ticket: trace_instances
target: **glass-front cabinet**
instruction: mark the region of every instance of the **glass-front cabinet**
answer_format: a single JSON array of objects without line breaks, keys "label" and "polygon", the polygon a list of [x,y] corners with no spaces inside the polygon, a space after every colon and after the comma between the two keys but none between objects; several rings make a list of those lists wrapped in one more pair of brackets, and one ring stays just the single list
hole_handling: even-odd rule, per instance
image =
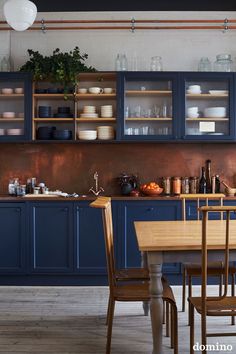
[{"label": "glass-front cabinet", "polygon": [[177,107],[178,101],[175,94],[178,90],[177,77],[177,73],[151,72],[135,72],[120,73],[118,86],[120,94],[119,113],[120,130],[122,140],[150,140],[154,141],[163,140],[167,140],[175,138],[177,134],[177,115],[178,109]]},{"label": "glass-front cabinet", "polygon": [[32,105],[32,84],[31,75],[27,73],[11,72],[1,72],[0,75],[0,141],[23,141],[31,139]]},{"label": "glass-front cabinet", "polygon": [[234,75],[231,73],[199,73],[182,73],[181,88],[181,111],[180,113],[184,122],[181,126],[181,138],[189,140],[232,140],[234,137],[234,129],[235,125],[234,121],[235,109],[233,108],[234,100]]}]

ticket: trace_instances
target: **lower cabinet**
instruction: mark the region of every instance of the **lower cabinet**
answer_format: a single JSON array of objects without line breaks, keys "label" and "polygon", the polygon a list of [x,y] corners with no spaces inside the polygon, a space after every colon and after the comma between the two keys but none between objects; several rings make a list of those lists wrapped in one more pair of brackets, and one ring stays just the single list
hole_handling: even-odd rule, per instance
[{"label": "lower cabinet", "polygon": [[[119,267],[139,267],[141,263],[141,254],[138,249],[134,224],[135,221],[145,221],[176,220],[181,219],[181,202],[177,200],[149,201],[140,202],[136,201],[120,202],[118,206],[119,211],[118,212],[120,222],[118,235],[119,235],[118,249],[119,261]],[[166,273],[171,273],[176,274],[180,272],[180,264],[178,263],[165,264],[163,270]]]},{"label": "lower cabinet", "polygon": [[0,258],[0,273],[3,274],[13,273],[15,274],[24,273],[26,270],[26,256],[25,252],[26,240],[26,226],[25,203],[14,203],[12,202],[8,203],[0,203],[0,215],[1,235]]},{"label": "lower cabinet", "polygon": [[49,202],[35,203],[31,202],[29,206],[30,220],[30,268],[32,272],[48,273],[52,274],[57,273],[64,273],[73,272],[73,203],[68,202],[62,203],[53,203]]}]

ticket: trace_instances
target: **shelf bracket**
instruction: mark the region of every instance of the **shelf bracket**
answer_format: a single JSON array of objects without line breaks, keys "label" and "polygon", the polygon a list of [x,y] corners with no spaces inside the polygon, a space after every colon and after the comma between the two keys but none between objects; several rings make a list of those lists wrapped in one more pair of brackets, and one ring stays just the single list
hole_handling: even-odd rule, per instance
[{"label": "shelf bracket", "polygon": [[135,19],[134,16],[131,20],[131,30],[133,34],[135,31]]},{"label": "shelf bracket", "polygon": [[42,19],[41,22],[41,29],[42,33],[44,33],[45,35],[46,31],[46,27],[44,19]]}]

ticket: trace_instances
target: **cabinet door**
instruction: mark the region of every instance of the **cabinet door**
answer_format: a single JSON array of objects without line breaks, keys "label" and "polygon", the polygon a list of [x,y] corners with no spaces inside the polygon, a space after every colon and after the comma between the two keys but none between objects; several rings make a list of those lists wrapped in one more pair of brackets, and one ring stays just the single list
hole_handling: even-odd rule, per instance
[{"label": "cabinet door", "polygon": [[[147,221],[170,220],[176,220],[181,219],[181,205],[179,201],[157,201],[153,202],[147,201],[149,202],[134,202],[120,203],[119,210],[119,217],[120,221],[119,234],[119,262],[120,267],[140,267],[141,261],[141,254],[138,248],[134,226],[134,221]],[[173,273],[180,273],[180,267],[178,263],[164,265],[164,272]]]},{"label": "cabinet door", "polygon": [[177,130],[178,100],[177,96],[178,92],[177,73],[151,72],[143,72],[133,73],[121,73],[119,77],[119,112],[119,121],[121,125],[121,136],[123,140],[146,140],[157,141],[175,139],[177,138]]},{"label": "cabinet door", "polygon": [[76,267],[77,271],[81,274],[88,274],[92,275],[101,274],[106,274],[106,259],[104,239],[102,219],[102,214],[100,209],[96,209],[89,207],[89,203],[85,202],[76,204],[75,209],[76,217],[75,215],[76,225],[75,224],[76,232]]},{"label": "cabinet door", "polygon": [[234,77],[233,73],[199,73],[184,73],[181,75],[182,79],[181,84],[181,110],[182,108],[181,116],[182,122],[181,135],[183,139],[190,140],[216,141],[233,140],[235,132],[234,105]]},{"label": "cabinet door", "polygon": [[26,224],[25,215],[25,208],[24,204],[16,203],[0,203],[0,213],[1,235],[0,260],[0,274],[9,273],[21,273],[25,272],[25,247],[26,233],[25,222]]},{"label": "cabinet door", "polygon": [[30,224],[31,250],[31,267],[33,271],[38,272],[59,273],[57,272],[65,273],[73,270],[73,207],[72,203],[54,203],[48,202],[46,203],[34,203],[30,204],[30,213],[31,217]]},{"label": "cabinet door", "polygon": [[10,72],[0,73],[0,113],[1,117],[0,124],[0,141],[23,141],[31,139],[32,121],[32,79],[30,73]]}]

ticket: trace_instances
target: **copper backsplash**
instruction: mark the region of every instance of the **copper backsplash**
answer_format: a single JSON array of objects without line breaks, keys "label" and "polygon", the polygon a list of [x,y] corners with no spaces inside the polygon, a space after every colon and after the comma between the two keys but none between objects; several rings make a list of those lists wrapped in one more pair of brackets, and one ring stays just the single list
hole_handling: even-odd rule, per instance
[{"label": "copper backsplash", "polygon": [[236,186],[236,145],[232,143],[226,144],[202,144],[198,143],[190,144],[179,144],[169,143],[157,144],[147,143],[97,144],[55,144],[51,143],[23,144],[1,144],[0,153],[0,194],[6,194],[9,177],[19,177],[23,184],[28,177],[36,177],[39,182],[44,181],[51,190],[60,189],[68,192],[87,193],[89,188],[93,185],[93,175],[96,170],[99,175],[99,183],[105,190],[106,194],[119,194],[119,187],[117,183],[117,176],[122,172],[139,175],[141,182],[154,180],[162,176],[199,176],[201,167],[207,158],[212,160],[212,173],[219,174],[229,185]]}]

